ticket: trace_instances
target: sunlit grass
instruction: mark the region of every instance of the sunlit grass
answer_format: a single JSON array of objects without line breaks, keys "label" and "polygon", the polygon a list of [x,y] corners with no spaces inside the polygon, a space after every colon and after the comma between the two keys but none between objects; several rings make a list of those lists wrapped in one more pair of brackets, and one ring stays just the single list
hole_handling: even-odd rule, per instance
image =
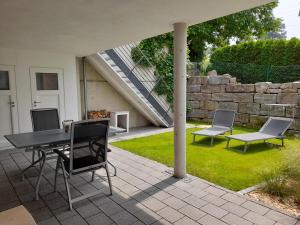
[{"label": "sunlit grass", "polygon": [[[191,174],[230,189],[236,191],[258,184],[262,181],[261,173],[266,170],[270,169],[279,165],[283,162],[284,154],[293,150],[300,150],[300,140],[292,137],[286,140],[286,147],[281,149],[261,142],[251,144],[247,152],[243,154],[239,149],[243,149],[243,143],[236,141],[231,141],[232,150],[226,150],[226,139],[223,137],[217,138],[213,147],[209,146],[210,142],[210,138],[198,137],[193,144],[193,136],[191,133],[199,128],[187,129],[187,172]],[[173,166],[173,132],[172,132],[112,143],[113,145],[131,152],[162,163],[169,166]],[[239,127],[235,127],[234,134],[240,133],[251,132],[256,130]],[[276,139],[272,143],[279,143]]]}]

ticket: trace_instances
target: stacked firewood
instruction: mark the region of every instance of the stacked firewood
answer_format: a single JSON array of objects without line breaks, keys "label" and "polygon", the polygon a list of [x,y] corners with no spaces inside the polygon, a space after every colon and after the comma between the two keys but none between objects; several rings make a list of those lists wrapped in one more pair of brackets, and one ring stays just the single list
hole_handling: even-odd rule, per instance
[{"label": "stacked firewood", "polygon": [[97,119],[106,118],[110,118],[111,114],[111,112],[104,109],[103,110],[99,110],[91,111],[88,112],[88,118],[91,119]]}]

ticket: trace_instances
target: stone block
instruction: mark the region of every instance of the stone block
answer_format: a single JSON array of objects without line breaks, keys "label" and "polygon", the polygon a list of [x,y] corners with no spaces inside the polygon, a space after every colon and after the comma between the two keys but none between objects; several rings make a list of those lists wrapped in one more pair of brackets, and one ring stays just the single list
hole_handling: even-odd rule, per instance
[{"label": "stone block", "polygon": [[200,101],[200,108],[206,110],[214,110],[218,107],[218,103],[216,101],[204,100],[205,101]]},{"label": "stone block", "polygon": [[235,117],[235,121],[240,123],[243,124],[248,124],[249,122],[249,114],[247,114],[237,113]]},{"label": "stone block", "polygon": [[262,104],[261,107],[260,115],[272,116],[276,116],[283,117],[285,116],[285,106],[279,105],[268,105]]},{"label": "stone block", "polygon": [[254,101],[255,103],[266,104],[276,104],[277,99],[277,95],[275,94],[265,94],[259,93],[254,95]]},{"label": "stone block", "polygon": [[278,83],[269,83],[269,88],[272,89],[280,89],[280,88],[282,84]]},{"label": "stone block", "polygon": [[188,105],[192,107],[194,109],[199,109],[200,107],[200,102],[198,101],[188,101]]},{"label": "stone block", "polygon": [[187,88],[187,93],[199,93],[200,91],[200,85],[188,85]]},{"label": "stone block", "polygon": [[234,98],[234,95],[230,93],[213,93],[212,95],[212,99],[213,101],[226,102],[232,102]]},{"label": "stone block", "polygon": [[272,94],[277,94],[282,92],[282,90],[280,89],[276,89],[270,88],[265,92]]},{"label": "stone block", "polygon": [[219,102],[218,107],[218,109],[222,109],[229,110],[238,111],[238,103],[232,102]]},{"label": "stone block", "polygon": [[238,112],[240,113],[255,114],[259,114],[260,112],[260,104],[256,103],[240,103],[239,106]]},{"label": "stone block", "polygon": [[211,100],[212,96],[211,94],[201,93],[187,93],[187,100],[190,101],[196,101]]},{"label": "stone block", "polygon": [[255,92],[255,85],[253,84],[237,84],[235,85],[226,85],[226,92],[230,92],[235,93],[243,92],[247,93],[251,92]]},{"label": "stone block", "polygon": [[296,90],[298,89],[293,87],[296,86],[292,84],[294,83],[285,83],[281,85],[280,88],[282,91],[282,93],[297,93],[298,90]]},{"label": "stone block", "polygon": [[270,84],[272,83],[268,82],[257,82],[259,83],[255,83],[255,88],[257,93],[266,93],[268,89]]},{"label": "stone block", "polygon": [[231,77],[233,78],[230,78],[230,84],[237,84],[237,79],[235,77]]},{"label": "stone block", "polygon": [[224,93],[225,91],[225,85],[202,85],[201,88],[201,92],[204,93]]},{"label": "stone block", "polygon": [[281,89],[281,92],[284,93],[297,93],[298,91],[298,89],[290,88],[292,89]]},{"label": "stone block", "polygon": [[187,83],[189,85],[198,85],[196,84],[200,85],[201,83],[201,76],[192,76],[188,78]]},{"label": "stone block", "polygon": [[267,121],[268,117],[268,116],[252,115],[250,115],[250,121],[249,125],[254,128],[259,128]]},{"label": "stone block", "polygon": [[295,82],[292,83],[293,88],[300,89],[300,81],[297,81]]},{"label": "stone block", "polygon": [[293,88],[293,84],[291,83],[282,83],[280,86],[281,89],[288,89]]},{"label": "stone block", "polygon": [[285,109],[285,116],[291,118],[300,118],[300,107],[298,106],[287,106]]},{"label": "stone block", "polygon": [[291,127],[291,129],[295,130],[300,131],[300,119],[294,119],[294,121]]},{"label": "stone block", "polygon": [[253,103],[254,101],[254,94],[250,93],[236,93],[232,94],[233,96],[233,100],[234,102],[249,103]]},{"label": "stone block", "polygon": [[188,113],[188,117],[191,118],[196,118],[201,119],[208,118],[208,114],[209,114],[208,110],[198,109],[193,109],[192,112]]},{"label": "stone block", "polygon": [[297,93],[281,93],[277,95],[277,103],[284,104],[295,104],[299,105],[300,101],[300,95]]},{"label": "stone block", "polygon": [[208,84],[215,85],[221,85],[221,84],[225,85],[230,83],[230,78],[232,77],[226,76],[209,76],[208,79]]},{"label": "stone block", "polygon": [[211,70],[213,71],[209,71],[207,74],[207,76],[210,76],[208,77],[213,76],[217,76],[218,75],[216,70]]}]

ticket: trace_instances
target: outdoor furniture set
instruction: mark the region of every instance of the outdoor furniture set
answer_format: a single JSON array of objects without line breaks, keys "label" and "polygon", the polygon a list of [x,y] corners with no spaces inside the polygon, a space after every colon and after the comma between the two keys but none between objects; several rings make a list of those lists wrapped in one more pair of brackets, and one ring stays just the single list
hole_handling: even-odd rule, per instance
[{"label": "outdoor furniture set", "polygon": [[281,147],[283,147],[285,138],[284,133],[288,130],[294,120],[290,118],[270,117],[258,132],[247,133],[243,134],[238,134],[232,135],[234,121],[235,115],[235,111],[227,110],[219,110],[221,109],[215,111],[212,126],[208,128],[199,131],[193,132],[193,142],[195,142],[195,136],[206,136],[211,138],[211,144],[213,146],[214,138],[218,136],[223,135],[227,132],[230,132],[231,135],[225,136],[227,139],[227,147],[229,150],[229,144],[232,139],[241,141],[245,143],[243,151],[246,152],[250,143],[255,141],[259,141],[263,140],[266,143],[270,139],[281,139]]},{"label": "outdoor furniture set", "polygon": [[5,138],[15,147],[20,149],[25,148],[25,151],[32,151],[32,163],[22,171],[22,180],[26,171],[34,166],[39,164],[39,173],[35,188],[35,199],[39,200],[39,188],[45,165],[46,160],[50,159],[57,158],[54,182],[54,190],[56,190],[56,182],[59,168],[62,172],[68,197],[69,207],[71,210],[73,203],[90,197],[102,192],[101,190],[83,195],[72,199],[69,187],[68,180],[73,176],[83,173],[92,172],[91,180],[94,181],[95,171],[102,168],[106,170],[107,179],[109,186],[110,194],[112,194],[112,189],[109,171],[108,170],[107,149],[108,136],[120,133],[120,129],[109,126],[109,119],[86,120],[74,122],[70,122],[61,130],[57,109],[36,109],[31,111],[31,115],[33,128],[33,132],[6,135]]}]

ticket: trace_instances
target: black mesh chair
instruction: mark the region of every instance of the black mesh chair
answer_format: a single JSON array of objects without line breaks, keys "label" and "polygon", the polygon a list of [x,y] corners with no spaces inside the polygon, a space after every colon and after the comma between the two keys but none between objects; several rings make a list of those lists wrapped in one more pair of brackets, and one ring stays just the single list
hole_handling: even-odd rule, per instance
[{"label": "black mesh chair", "polygon": [[55,129],[60,129],[60,125],[58,113],[58,110],[54,108],[42,108],[38,109],[33,109],[29,112],[31,112],[31,116],[32,122],[33,131],[41,131]]},{"label": "black mesh chair", "polygon": [[[60,123],[58,114],[58,110],[55,108],[41,108],[37,109],[33,109],[30,111],[32,123],[32,127],[34,132],[38,131],[42,131],[56,129],[60,129]],[[54,146],[49,146],[49,148],[47,152],[46,151],[47,156],[52,155],[52,147],[56,147]],[[34,162],[35,158],[35,151],[33,148],[32,153],[32,163]],[[53,157],[49,156],[48,159]]]},{"label": "black mesh chair", "polygon": [[54,190],[56,191],[57,176],[59,168],[62,168],[64,180],[68,197],[69,205],[70,209],[72,209],[72,203],[91,197],[102,192],[101,190],[83,195],[72,199],[69,187],[68,181],[72,176],[88,172],[92,172],[92,176],[91,180],[93,181],[96,170],[104,168],[106,171],[110,192],[112,195],[112,189],[110,177],[107,164],[107,147],[108,139],[109,123],[109,119],[102,119],[100,120],[89,120],[85,121],[73,122],[71,126],[71,132],[70,149],[68,155],[61,151],[55,151],[58,155],[58,159],[55,173]]}]

